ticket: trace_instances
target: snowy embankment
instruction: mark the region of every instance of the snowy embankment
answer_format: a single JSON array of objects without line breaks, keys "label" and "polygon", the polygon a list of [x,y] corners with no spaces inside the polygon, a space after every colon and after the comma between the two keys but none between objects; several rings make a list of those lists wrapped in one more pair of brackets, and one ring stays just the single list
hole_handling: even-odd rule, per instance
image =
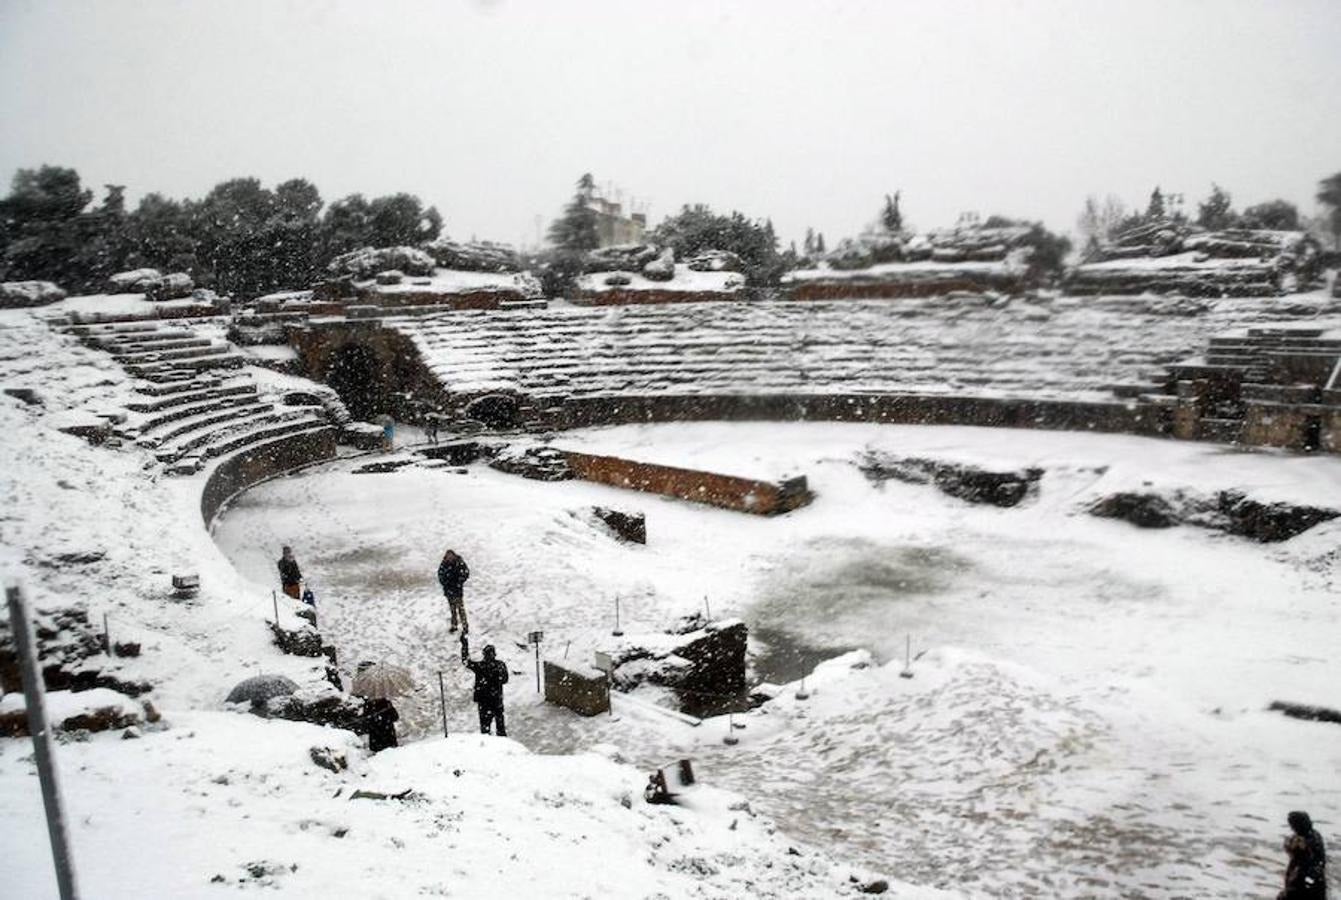
[{"label": "snowy embankment", "polygon": [[[683,807],[649,805],[642,801],[643,773],[593,753],[569,757],[538,756],[505,739],[466,735],[427,740],[368,758],[348,732],[227,713],[175,712],[137,741],[106,733],[59,747],[75,862],[86,897],[215,897],[221,889],[268,888],[293,896],[588,897],[810,897],[855,895],[854,870],[794,846],[736,794],[700,787]],[[0,844],[6,857],[6,895],[34,899],[55,895],[36,780],[27,741],[0,741]],[[890,897],[933,898],[940,892],[896,886]],[[329,748],[336,769],[331,771],[314,763],[312,748]]]},{"label": "snowy embankment", "polygon": [[[706,782],[744,792],[787,833],[910,881],[992,897],[1052,896],[1241,897],[1275,890],[1284,811],[1308,808],[1331,834],[1341,789],[1328,774],[1341,769],[1334,724],[1293,721],[1265,709],[1276,698],[1337,707],[1341,664],[1329,650],[1341,637],[1337,569],[1341,522],[1324,523],[1283,544],[1264,545],[1195,528],[1148,531],[1088,513],[1097,498],[1132,489],[1240,490],[1257,500],[1336,505],[1341,495],[1341,459],[1121,436],[971,428],[826,424],[700,423],[596,429],[560,434],[557,446],[750,477],[805,474],[818,498],[804,510],[767,520],[582,482],[534,483],[476,466],[355,476],[342,464],[254,490],[219,523],[217,537],[244,574],[268,575],[267,545],[297,534],[322,598],[325,627],[350,658],[391,658],[411,667],[426,686],[445,671],[451,729],[469,728],[472,711],[432,568],[449,544],[466,556],[474,573],[466,591],[474,643],[494,642],[515,673],[507,696],[510,734],[534,749],[567,750],[610,742],[646,764],[690,755]],[[823,665],[800,701],[796,682],[776,689],[777,699],[735,721],[739,746],[727,746],[725,718],[691,727],[616,696],[614,716],[582,719],[538,701],[524,635],[541,628],[546,658],[585,661],[609,641],[618,596],[627,632],[654,631],[708,603],[714,615],[744,617],[756,640],[756,665],[789,648],[812,660],[858,650]],[[1037,493],[1010,509],[971,505],[924,485],[868,481],[857,464],[870,451],[1005,469],[1042,468]],[[647,546],[618,544],[583,512],[592,504],[647,513]],[[435,691],[423,690],[402,707],[409,732],[429,735],[438,727]],[[912,679],[899,678],[907,637],[916,655]]]},{"label": "snowy embankment", "polygon": [[[322,680],[321,661],[281,655],[269,639],[275,543],[261,534],[264,572],[239,575],[210,538],[198,510],[203,477],[159,478],[149,453],[134,447],[94,447],[53,427],[61,418],[124,409],[133,384],[111,358],[56,333],[23,312],[0,316],[0,385],[35,390],[38,403],[0,394],[0,566],[23,582],[36,610],[80,607],[98,631],[106,613],[113,642],[139,643],[138,658],[93,656],[84,662],[125,681],[150,682],[149,699],[164,716],[132,741],[113,731],[63,742],[58,750],[76,864],[86,897],[215,896],[221,885],[270,887],[298,896],[330,895],[491,897],[535,890],[539,895],[635,897],[848,896],[877,876],[808,849],[793,856],[793,843],[748,809],[745,799],[703,786],[683,809],[651,807],[641,801],[647,772],[594,757],[534,757],[509,741],[455,736],[366,758],[360,740],[345,732],[223,711],[223,699],[235,682],[258,673],[281,673],[306,686]],[[56,896],[30,742],[6,738],[0,746],[0,854],[6,861],[4,894],[28,898]],[[351,769],[337,774],[317,768],[309,753],[314,745],[342,752]],[[171,598],[171,575],[199,573],[200,597],[184,602]],[[390,794],[413,790],[406,800],[349,799],[359,789]],[[893,897],[931,897],[934,893],[895,885]]]}]

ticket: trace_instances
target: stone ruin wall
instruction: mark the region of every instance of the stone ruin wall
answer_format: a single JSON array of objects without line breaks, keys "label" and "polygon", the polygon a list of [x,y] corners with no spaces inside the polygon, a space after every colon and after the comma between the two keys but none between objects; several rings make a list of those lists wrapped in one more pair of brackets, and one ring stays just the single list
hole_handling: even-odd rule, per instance
[{"label": "stone ruin wall", "polygon": [[758,515],[778,515],[807,504],[812,496],[806,488],[804,478],[790,479],[781,483],[766,482],[742,477],[641,462],[614,457],[575,452],[565,452],[567,466],[577,478],[622,488],[662,495]]}]

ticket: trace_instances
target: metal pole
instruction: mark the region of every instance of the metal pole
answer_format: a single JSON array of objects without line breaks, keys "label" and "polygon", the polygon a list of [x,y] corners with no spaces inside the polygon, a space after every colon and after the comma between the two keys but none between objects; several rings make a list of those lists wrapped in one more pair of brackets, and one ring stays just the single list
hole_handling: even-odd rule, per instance
[{"label": "metal pole", "polygon": [[540,652],[540,643],[536,641],[535,648],[536,676],[536,687],[538,694],[541,690]]},{"label": "metal pole", "polygon": [[104,611],[103,615],[104,633],[104,651],[106,655],[112,656],[112,647],[110,639],[110,635],[108,618],[108,614]]},{"label": "metal pole", "polygon": [[277,600],[277,594],[272,588],[272,602],[274,609],[274,623],[277,627],[279,624],[279,618]]},{"label": "metal pole", "polygon": [[706,618],[711,622],[711,615],[708,597],[706,594],[704,597],[704,601]]},{"label": "metal pole", "polygon": [[440,700],[444,737],[448,737],[448,730],[446,709],[445,702],[445,689],[443,675],[442,671],[437,671],[440,689]]},{"label": "metal pole", "polygon": [[68,835],[63,813],[57,773],[51,745],[51,735],[46,716],[44,686],[38,666],[37,653],[26,601],[21,588],[8,583],[5,587],[11,627],[22,672],[29,729],[32,737],[60,897],[64,900],[77,900],[78,896]]},{"label": "metal pole", "polygon": [[611,635],[618,637],[624,635],[620,625],[620,600],[617,594],[615,600],[615,628]]}]

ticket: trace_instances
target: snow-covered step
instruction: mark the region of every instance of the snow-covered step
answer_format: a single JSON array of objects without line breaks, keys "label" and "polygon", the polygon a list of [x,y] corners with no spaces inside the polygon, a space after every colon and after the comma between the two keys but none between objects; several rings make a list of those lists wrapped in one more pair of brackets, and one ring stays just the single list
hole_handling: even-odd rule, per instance
[{"label": "snow-covered step", "polygon": [[231,398],[225,402],[196,407],[193,414],[179,417],[167,422],[158,422],[152,427],[144,425],[140,426],[141,442],[147,446],[159,446],[165,442],[175,440],[181,436],[207,429],[216,424],[247,417],[252,417],[268,412],[273,408],[271,404],[262,404],[252,395],[238,398]]}]

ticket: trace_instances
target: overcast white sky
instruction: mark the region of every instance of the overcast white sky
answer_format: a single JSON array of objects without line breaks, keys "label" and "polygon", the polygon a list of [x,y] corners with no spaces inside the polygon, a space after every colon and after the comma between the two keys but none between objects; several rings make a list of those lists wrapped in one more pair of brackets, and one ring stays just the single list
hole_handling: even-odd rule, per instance
[{"label": "overcast white sky", "polygon": [[535,216],[553,217],[584,170],[649,202],[652,222],[690,201],[772,218],[785,239],[813,224],[833,242],[874,218],[884,192],[902,188],[906,216],[919,228],[951,224],[964,209],[1037,218],[1069,231],[1086,194],[1111,193],[1141,205],[1155,183],[1198,199],[1218,180],[1241,206],[1280,195],[1311,213],[1316,180],[1341,169],[1341,0],[1067,0],[867,2],[484,2],[193,2],[0,0],[0,178],[41,162],[74,166],[89,184],[126,183],[133,198],[149,190],[196,197],[227,176],[256,175],[268,184],[299,175],[315,181],[327,201],[348,193],[414,192],[440,209],[450,234],[516,242],[535,237]]}]

